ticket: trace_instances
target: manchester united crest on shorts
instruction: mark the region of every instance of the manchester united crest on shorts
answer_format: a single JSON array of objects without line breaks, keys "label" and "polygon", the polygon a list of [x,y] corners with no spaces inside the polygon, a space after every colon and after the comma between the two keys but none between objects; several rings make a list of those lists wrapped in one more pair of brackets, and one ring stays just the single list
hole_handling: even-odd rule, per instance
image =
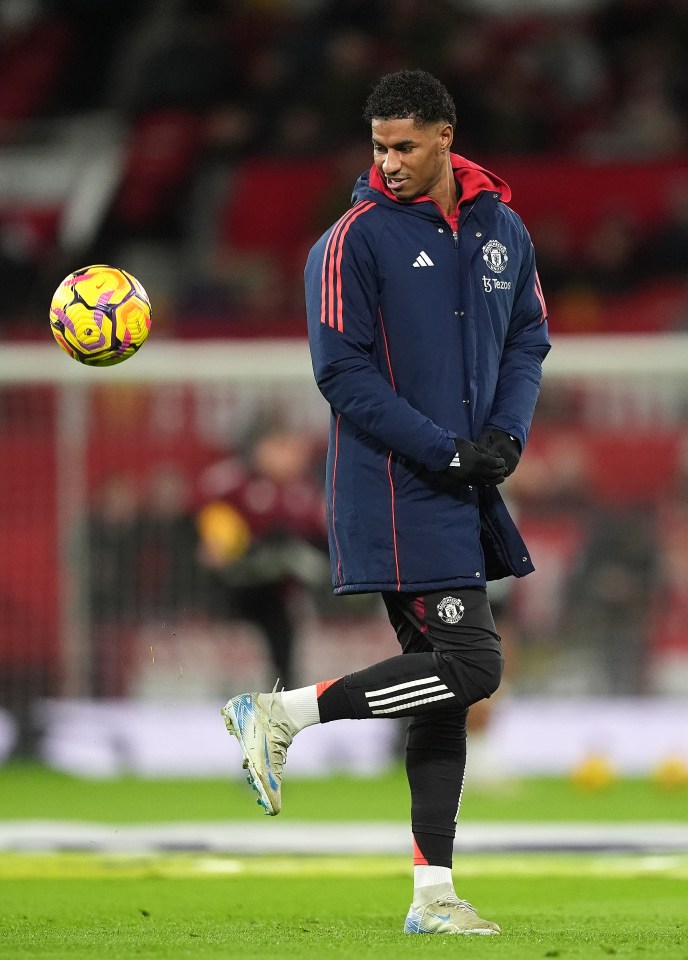
[{"label": "manchester united crest on shorts", "polygon": [[482,247],[483,253],[483,259],[489,269],[496,273],[500,273],[506,268],[508,261],[508,256],[506,247],[496,240],[490,240]]},{"label": "manchester united crest on shorts", "polygon": [[437,606],[438,617],[445,623],[453,625],[459,622],[463,616],[464,612],[464,606],[462,602],[459,598],[449,596],[442,599]]}]

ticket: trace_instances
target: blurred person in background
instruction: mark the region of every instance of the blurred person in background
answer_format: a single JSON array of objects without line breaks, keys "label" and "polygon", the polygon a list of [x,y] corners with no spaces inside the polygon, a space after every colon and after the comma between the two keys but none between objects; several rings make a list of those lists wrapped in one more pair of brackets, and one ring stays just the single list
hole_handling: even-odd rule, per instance
[{"label": "blurred person in background", "polygon": [[366,101],[365,116],[372,130],[374,164],[356,183],[352,207],[313,247],[306,266],[306,296],[310,346],[316,382],[332,408],[326,484],[332,576],[335,594],[380,593],[404,653],[354,673],[295,690],[233,697],[223,710],[229,732],[238,737],[251,780],[268,815],[280,813],[283,764],[292,739],[303,727],[345,718],[410,717],[405,761],[411,791],[415,894],[404,927],[406,933],[496,934],[500,928],[455,894],[452,877],[453,844],[466,762],[467,708],[498,689],[503,665],[501,646],[486,593],[486,581],[533,571],[529,554],[496,488],[516,468],[528,435],[541,381],[541,364],[549,349],[545,311],[531,241],[520,218],[505,205],[512,196],[506,182],[451,150],[456,119],[455,105],[443,84],[420,69],[384,75]]},{"label": "blurred person in background", "polygon": [[323,496],[313,477],[313,451],[310,439],[276,425],[263,430],[252,440],[245,455],[224,460],[212,466],[200,480],[207,501],[198,514],[199,556],[206,573],[211,612],[222,619],[243,619],[255,625],[264,637],[271,667],[286,686],[294,683],[298,609],[296,593],[301,589],[319,589],[328,578],[328,569]]}]

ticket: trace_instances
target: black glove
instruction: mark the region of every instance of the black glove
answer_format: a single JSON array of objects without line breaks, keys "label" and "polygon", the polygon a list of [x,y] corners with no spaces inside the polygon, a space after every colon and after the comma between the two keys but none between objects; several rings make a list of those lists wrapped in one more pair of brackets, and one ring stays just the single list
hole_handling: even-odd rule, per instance
[{"label": "black glove", "polygon": [[455,442],[457,453],[445,472],[455,480],[461,483],[472,484],[484,484],[493,485],[502,483],[506,475],[506,465],[504,459],[492,453],[485,447],[461,438],[456,438]]},{"label": "black glove", "polygon": [[497,429],[490,428],[483,431],[479,438],[478,443],[487,448],[492,455],[503,459],[506,466],[506,476],[511,476],[519,462],[521,454],[521,447],[519,441],[509,434]]}]

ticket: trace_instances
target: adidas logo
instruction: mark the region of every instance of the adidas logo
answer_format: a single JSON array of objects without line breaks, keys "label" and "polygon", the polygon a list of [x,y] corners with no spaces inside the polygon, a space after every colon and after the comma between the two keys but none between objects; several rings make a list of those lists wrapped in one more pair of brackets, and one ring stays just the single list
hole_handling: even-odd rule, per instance
[{"label": "adidas logo", "polygon": [[430,258],[425,252],[426,251],[421,251],[416,259],[413,264],[414,267],[423,267],[434,266],[433,262]]}]

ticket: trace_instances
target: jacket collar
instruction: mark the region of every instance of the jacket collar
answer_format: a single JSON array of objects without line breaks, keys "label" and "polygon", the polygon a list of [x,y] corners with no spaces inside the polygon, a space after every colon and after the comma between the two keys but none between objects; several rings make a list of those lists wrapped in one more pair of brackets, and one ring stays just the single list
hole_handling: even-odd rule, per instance
[{"label": "jacket collar", "polygon": [[[502,201],[506,203],[511,199],[511,191],[506,182],[496,175],[465,157],[451,153],[450,159],[455,178],[458,186],[459,198],[459,207],[474,201],[482,191],[490,191],[499,193]],[[368,184],[370,188],[382,194],[399,206],[410,206],[396,198],[394,194],[388,188],[374,164],[368,173]],[[434,202],[428,196],[421,196],[412,201],[411,204]]]}]

